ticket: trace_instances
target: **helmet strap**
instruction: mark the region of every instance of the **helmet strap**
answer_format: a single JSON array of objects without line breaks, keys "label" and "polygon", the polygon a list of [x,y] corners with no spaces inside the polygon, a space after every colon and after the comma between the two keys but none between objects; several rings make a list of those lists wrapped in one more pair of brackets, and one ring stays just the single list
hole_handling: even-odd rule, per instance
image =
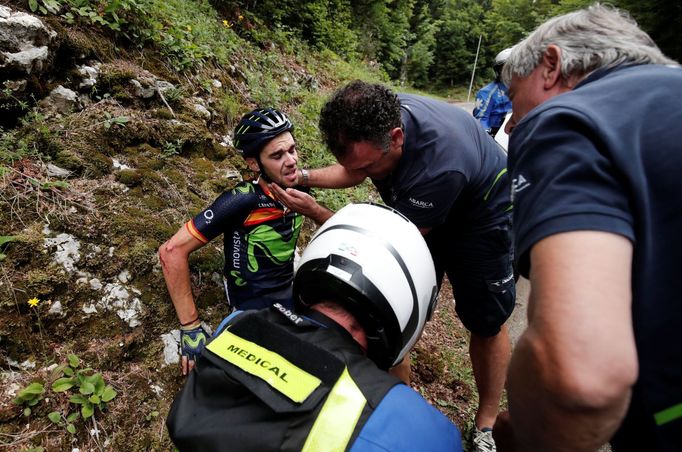
[{"label": "helmet strap", "polygon": [[259,156],[258,155],[255,159],[258,165],[260,172],[260,178],[263,178],[266,183],[270,183],[273,182],[270,177],[266,173]]}]

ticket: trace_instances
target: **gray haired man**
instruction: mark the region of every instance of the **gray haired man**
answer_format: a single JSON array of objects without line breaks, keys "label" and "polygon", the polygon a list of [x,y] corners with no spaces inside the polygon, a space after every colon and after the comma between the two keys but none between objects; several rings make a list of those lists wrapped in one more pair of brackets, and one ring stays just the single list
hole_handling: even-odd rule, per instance
[{"label": "gray haired man", "polygon": [[514,351],[508,375],[509,416],[499,416],[495,428],[498,450],[593,451],[610,439],[614,450],[682,451],[682,349],[678,335],[682,317],[682,273],[678,258],[682,253],[682,138],[680,96],[682,92],[682,68],[664,56],[645,32],[624,12],[596,4],[588,8],[549,20],[513,49],[502,74],[510,89],[515,127],[510,140],[509,166],[512,176],[516,256],[520,273],[530,277],[529,325]]}]

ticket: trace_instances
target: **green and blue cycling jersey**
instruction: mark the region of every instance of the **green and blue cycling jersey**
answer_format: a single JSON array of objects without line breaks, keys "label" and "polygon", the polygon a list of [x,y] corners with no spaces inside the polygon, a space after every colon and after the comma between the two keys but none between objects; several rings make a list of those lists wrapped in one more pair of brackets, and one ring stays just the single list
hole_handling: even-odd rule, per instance
[{"label": "green and blue cycling jersey", "polygon": [[203,243],[207,243],[219,235],[223,234],[225,259],[224,272],[228,297],[232,306],[242,310],[264,308],[275,302],[286,304],[290,303],[295,249],[303,221],[303,215],[288,211],[256,182],[241,182],[231,190],[223,193],[207,208],[202,211],[185,225],[192,235]]}]

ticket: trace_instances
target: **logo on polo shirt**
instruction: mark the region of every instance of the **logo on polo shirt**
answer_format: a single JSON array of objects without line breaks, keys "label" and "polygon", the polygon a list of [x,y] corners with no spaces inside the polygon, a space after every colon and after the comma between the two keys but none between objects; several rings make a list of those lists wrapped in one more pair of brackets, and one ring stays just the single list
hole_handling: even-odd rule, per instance
[{"label": "logo on polo shirt", "polygon": [[415,206],[421,208],[432,208],[434,207],[432,202],[428,201],[417,200],[411,197],[409,199],[410,203]]},{"label": "logo on polo shirt", "polygon": [[514,202],[515,194],[520,192],[529,187],[532,184],[521,174],[516,178],[512,179],[511,188],[511,201]]}]

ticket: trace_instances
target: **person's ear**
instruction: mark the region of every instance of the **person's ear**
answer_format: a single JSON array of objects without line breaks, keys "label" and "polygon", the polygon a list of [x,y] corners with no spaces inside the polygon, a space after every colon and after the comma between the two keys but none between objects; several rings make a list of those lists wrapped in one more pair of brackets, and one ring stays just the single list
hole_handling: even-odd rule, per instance
[{"label": "person's ear", "polygon": [[543,67],[542,73],[543,83],[543,87],[547,90],[554,88],[557,84],[563,82],[561,71],[561,49],[557,46],[551,43],[546,49],[542,57],[541,63]]},{"label": "person's ear", "polygon": [[398,127],[393,129],[388,133],[390,133],[391,141],[392,148],[402,148],[404,141],[404,133],[402,129],[403,128]]},{"label": "person's ear", "polygon": [[255,172],[260,172],[260,168],[255,158],[251,157],[246,157],[245,160],[249,169]]}]

